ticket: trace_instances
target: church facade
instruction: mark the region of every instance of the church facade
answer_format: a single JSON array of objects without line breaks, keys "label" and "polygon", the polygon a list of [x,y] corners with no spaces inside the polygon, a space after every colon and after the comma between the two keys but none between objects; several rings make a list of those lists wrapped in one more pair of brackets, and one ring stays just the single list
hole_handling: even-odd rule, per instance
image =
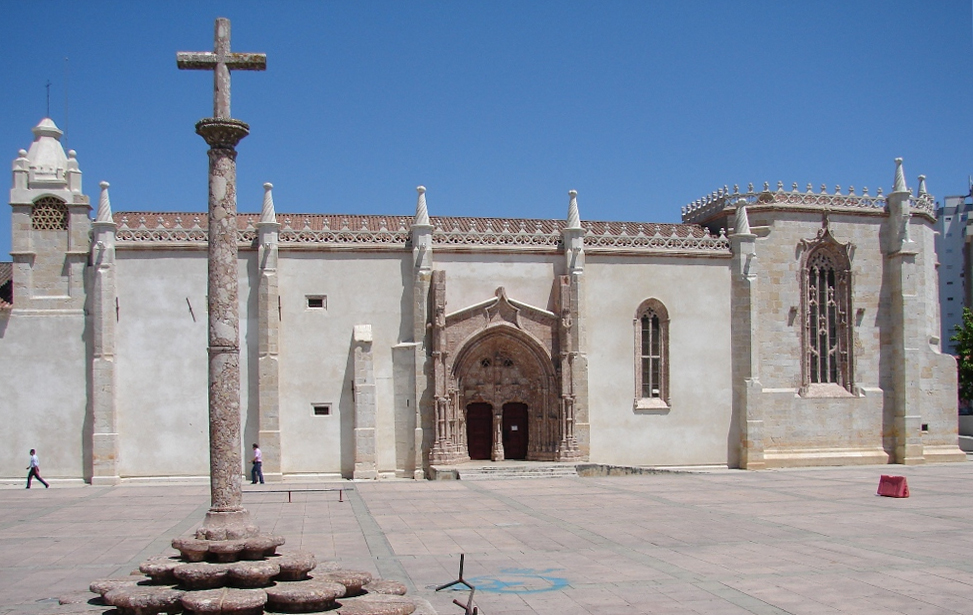
[{"label": "church facade", "polygon": [[[583,462],[631,466],[723,465],[753,469],[784,466],[959,461],[955,360],[940,350],[933,200],[921,176],[914,196],[897,159],[889,194],[791,187],[723,188],[684,208],[682,224],[585,221],[573,190],[564,220],[431,217],[423,187],[407,215],[278,214],[269,183],[259,213],[238,214],[242,454],[259,441],[268,480],[317,476],[427,478],[435,468],[475,460]],[[96,207],[83,191],[78,158],[62,149],[58,127],[46,118],[34,130],[34,142],[13,161],[11,263],[0,268],[0,420],[9,427],[0,459],[0,477],[20,477],[28,448],[43,453],[45,476],[110,484],[129,478],[204,476],[208,473],[207,367],[207,222],[205,213],[112,212],[108,184],[102,182]]]}]

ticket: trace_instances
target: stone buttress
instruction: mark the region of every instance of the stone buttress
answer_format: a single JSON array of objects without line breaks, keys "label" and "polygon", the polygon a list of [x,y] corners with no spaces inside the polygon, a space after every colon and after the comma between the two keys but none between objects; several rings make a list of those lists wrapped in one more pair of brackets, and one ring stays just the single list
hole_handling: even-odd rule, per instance
[{"label": "stone buttress", "polygon": [[265,191],[261,215],[257,227],[259,273],[258,290],[258,384],[259,413],[258,437],[263,457],[263,474],[267,481],[282,481],[280,431],[280,375],[279,371],[280,331],[280,295],[278,271],[278,244],[280,225],[277,221],[272,192],[272,184],[264,183]]}]

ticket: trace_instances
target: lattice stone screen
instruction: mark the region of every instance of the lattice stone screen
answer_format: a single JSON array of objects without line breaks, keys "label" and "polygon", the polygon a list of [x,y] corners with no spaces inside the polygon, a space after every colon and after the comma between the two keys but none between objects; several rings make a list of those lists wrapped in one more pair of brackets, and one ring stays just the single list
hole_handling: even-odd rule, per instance
[{"label": "lattice stone screen", "polygon": [[33,230],[66,230],[68,225],[68,208],[64,202],[54,197],[42,197],[33,204],[31,214],[31,221]]}]

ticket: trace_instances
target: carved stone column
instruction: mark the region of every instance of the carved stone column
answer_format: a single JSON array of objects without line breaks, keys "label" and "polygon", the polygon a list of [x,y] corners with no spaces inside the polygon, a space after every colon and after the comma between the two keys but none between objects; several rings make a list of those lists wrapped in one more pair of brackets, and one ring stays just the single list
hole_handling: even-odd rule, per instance
[{"label": "carved stone column", "polygon": [[196,123],[196,130],[209,144],[208,289],[209,416],[211,505],[202,529],[217,536],[225,532],[227,537],[243,536],[249,523],[249,514],[242,506],[242,470],[240,424],[240,388],[237,239],[236,158],[235,145],[250,132],[248,125],[242,121],[226,118],[209,118]]},{"label": "carved stone column", "polygon": [[430,453],[430,463],[435,464],[449,463],[453,461],[450,449],[450,442],[447,437],[448,409],[446,383],[447,377],[445,359],[445,271],[431,271],[431,289],[429,294],[432,305],[431,342],[431,373],[434,439]]}]

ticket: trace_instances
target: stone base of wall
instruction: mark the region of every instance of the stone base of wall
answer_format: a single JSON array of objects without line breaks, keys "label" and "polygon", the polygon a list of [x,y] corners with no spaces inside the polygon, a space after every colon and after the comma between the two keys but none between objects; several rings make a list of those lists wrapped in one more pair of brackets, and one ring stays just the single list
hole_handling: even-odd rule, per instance
[{"label": "stone base of wall", "polygon": [[888,464],[889,456],[882,448],[855,448],[853,449],[767,449],[764,453],[764,458],[767,468],[785,467],[830,466]]},{"label": "stone base of wall", "polygon": [[967,461],[966,453],[957,446],[923,446],[923,456],[926,463],[955,462]]},{"label": "stone base of wall", "polygon": [[93,486],[113,486],[118,484],[121,482],[121,478],[118,476],[92,476],[89,483]]}]

